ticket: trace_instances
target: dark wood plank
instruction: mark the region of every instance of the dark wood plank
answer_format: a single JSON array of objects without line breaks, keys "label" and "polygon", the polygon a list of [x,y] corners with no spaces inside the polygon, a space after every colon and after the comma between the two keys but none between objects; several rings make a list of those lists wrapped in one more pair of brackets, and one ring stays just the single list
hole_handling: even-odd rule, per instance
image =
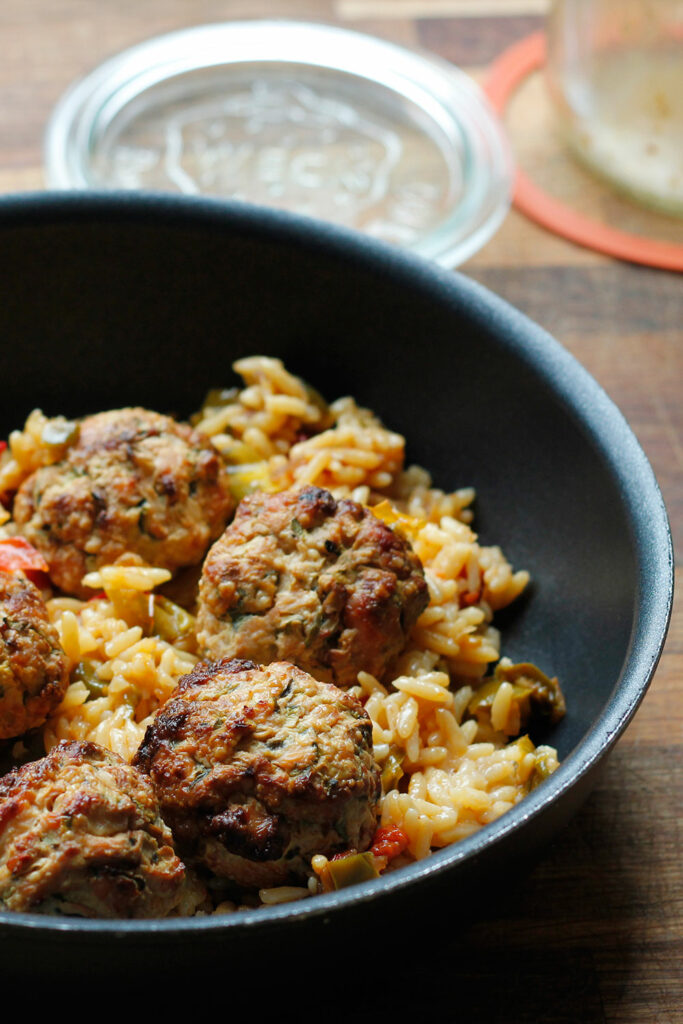
[{"label": "dark wood plank", "polygon": [[515,15],[506,18],[496,17],[439,18],[417,19],[418,40],[423,47],[460,66],[472,66],[488,64],[506,48],[529,34],[543,28],[544,18],[538,15]]},{"label": "dark wood plank", "polygon": [[610,261],[603,265],[580,267],[554,265],[528,268],[523,266],[495,268],[465,267],[465,272],[519,307],[553,333],[580,335],[597,340],[595,335],[601,335],[610,340],[642,333],[680,331],[683,306],[683,282],[679,274]]}]

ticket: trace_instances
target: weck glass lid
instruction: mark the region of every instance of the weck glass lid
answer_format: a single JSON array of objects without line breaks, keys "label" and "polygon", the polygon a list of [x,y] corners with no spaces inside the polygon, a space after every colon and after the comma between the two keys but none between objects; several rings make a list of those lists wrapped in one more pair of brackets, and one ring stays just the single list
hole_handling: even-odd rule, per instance
[{"label": "weck glass lid", "polygon": [[450,64],[365,35],[322,24],[262,20],[199,26],[149,40],[112,58],[70,88],[57,105],[46,132],[46,174],[48,187],[169,191],[264,204],[331,221],[408,248],[450,267],[462,262],[485,243],[501,223],[511,200],[512,162],[506,138],[482,92],[468,75]]}]

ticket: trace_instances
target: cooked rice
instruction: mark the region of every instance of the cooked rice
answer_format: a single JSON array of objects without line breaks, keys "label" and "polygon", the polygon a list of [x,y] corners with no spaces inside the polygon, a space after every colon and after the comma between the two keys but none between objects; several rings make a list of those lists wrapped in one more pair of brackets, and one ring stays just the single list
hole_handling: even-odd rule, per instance
[{"label": "cooked rice", "polygon": [[[557,754],[551,747],[535,747],[526,736],[509,743],[515,724],[511,685],[503,681],[492,704],[490,725],[465,717],[474,688],[500,654],[500,636],[493,624],[494,613],[516,599],[530,581],[527,571],[514,571],[499,547],[481,546],[471,527],[474,491],[468,487],[448,494],[434,487],[426,469],[404,466],[405,440],[348,397],[328,406],[276,359],[252,357],[234,364],[246,384],[241,391],[215,392],[191,422],[210,437],[229,463],[236,498],[258,487],[273,491],[308,484],[328,488],[336,498],[350,497],[371,506],[377,515],[407,536],[423,564],[430,598],[390,679],[379,680],[361,671],[355,689],[372,719],[375,756],[384,771],[385,789],[381,804],[381,825],[396,825],[407,835],[409,856],[420,859],[434,849],[457,841],[502,815],[528,793],[541,763],[545,775],[557,766]],[[153,567],[121,565],[100,568],[86,583],[105,593],[87,602],[56,596],[47,605],[73,669],[85,660],[96,678],[89,688],[76,672],[63,700],[44,728],[46,750],[62,739],[91,739],[131,760],[154,713],[197,660],[189,644],[175,645],[118,615],[127,594],[148,595],[169,576]],[[55,457],[55,449],[45,444],[46,417],[36,409],[21,432],[14,432],[0,462],[0,492],[13,491],[30,472]],[[283,887],[261,893],[262,902],[274,903],[306,896],[308,889]],[[236,904],[223,900],[216,912],[239,910]],[[320,875],[326,858],[314,858],[313,869]]]},{"label": "cooked rice", "polygon": [[246,386],[237,395],[228,394],[228,401],[221,401],[218,394],[214,405],[210,397],[201,412],[191,420],[199,430],[211,438],[214,444],[228,459],[237,463],[246,462],[254,458],[267,459],[280,453],[287,453],[304,427],[316,427],[323,415],[321,408],[312,398],[312,393],[300,380],[289,373],[278,359],[256,356],[242,359],[234,364],[234,370],[242,376]]},{"label": "cooked rice", "polygon": [[[58,462],[62,458],[71,438],[75,437],[77,432],[71,422],[60,416],[51,418],[46,417],[38,408],[30,413],[22,431],[16,430],[10,434],[7,447],[0,457],[0,496],[15,492],[24,480],[39,468]],[[3,512],[2,523],[10,517]]]},{"label": "cooked rice", "polygon": [[293,445],[289,451],[286,463],[275,463],[272,468],[273,477],[285,487],[312,485],[329,490],[338,498],[352,496],[357,498],[356,489],[363,488],[362,498],[367,499],[371,492],[386,492],[391,489],[403,467],[405,443],[403,436],[387,430],[369,411],[358,408],[352,398],[344,398],[333,404],[329,409],[335,420],[333,427]]},{"label": "cooked rice", "polygon": [[408,779],[407,788],[394,785],[382,797],[381,825],[398,825],[408,837],[410,854],[418,860],[428,854],[431,849],[453,843],[502,815],[528,793],[540,758],[547,772],[558,764],[553,748],[533,747],[527,736],[509,744],[504,733],[493,734],[487,742],[482,742],[476,720],[462,718],[474,690],[466,685],[453,692],[448,672],[440,671],[435,653],[414,649],[401,658],[402,671],[388,687],[366,673],[360,673],[358,691],[373,722],[374,755],[382,766],[392,759]]},{"label": "cooked rice", "polygon": [[[156,635],[144,636],[142,626],[131,626],[116,614],[114,603],[119,595],[135,588],[138,592],[151,591],[160,575],[169,576],[164,570],[114,566],[100,570],[99,577],[112,579],[107,570],[111,568],[118,585],[110,585],[110,595],[85,602],[60,596],[47,602],[48,614],[58,631],[63,648],[71,663],[72,675],[79,664],[85,664],[93,678],[89,686],[79,677],[70,684],[61,703],[44,727],[43,736],[47,752],[61,739],[90,740],[108,748],[129,761],[133,758],[156,711],[172,694],[180,678],[191,670],[197,660],[196,656]],[[145,572],[148,584],[143,588]]]}]

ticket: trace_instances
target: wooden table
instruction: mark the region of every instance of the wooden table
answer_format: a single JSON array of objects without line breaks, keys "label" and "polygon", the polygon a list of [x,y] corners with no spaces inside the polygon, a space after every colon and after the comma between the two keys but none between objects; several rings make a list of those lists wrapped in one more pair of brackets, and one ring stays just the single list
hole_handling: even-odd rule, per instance
[{"label": "wooden table", "polygon": [[[456,922],[457,942],[446,940],[436,957],[413,960],[412,980],[419,982],[426,1011],[419,1018],[466,1019],[454,1007],[466,1007],[467,1020],[518,1022],[612,1022],[620,1024],[683,1022],[683,870],[681,812],[683,793],[683,608],[679,599],[663,658],[645,702],[612,755],[593,796],[520,886],[511,888],[481,921]],[[280,15],[335,22],[411,46],[419,45],[460,64],[481,80],[489,64],[508,44],[543,26],[544,0],[165,0],[3,0],[0,10],[3,59],[0,65],[0,190],[6,192],[42,188],[41,145],[45,123],[56,100],[71,81],[121,49],[156,34],[187,25],[233,18]],[[512,210],[498,234],[462,268],[540,322],[584,364],[622,409],[650,458],[662,487],[679,551],[683,543],[683,284],[678,275],[612,261],[549,234]],[[406,996],[382,998],[372,1014],[419,1010],[410,985]],[[396,966],[403,952],[392,937],[379,937],[380,946]]]}]

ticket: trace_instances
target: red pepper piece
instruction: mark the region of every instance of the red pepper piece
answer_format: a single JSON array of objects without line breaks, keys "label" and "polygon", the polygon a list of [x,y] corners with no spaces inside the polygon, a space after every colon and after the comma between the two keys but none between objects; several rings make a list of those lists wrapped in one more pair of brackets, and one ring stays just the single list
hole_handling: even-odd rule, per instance
[{"label": "red pepper piece", "polygon": [[48,574],[49,566],[42,554],[32,545],[22,537],[11,537],[0,540],[0,570],[11,572],[21,571],[40,588],[46,586],[49,582]]},{"label": "red pepper piece", "polygon": [[401,829],[396,826],[385,826],[377,829],[371,849],[371,851],[375,857],[385,857],[388,861],[400,855],[408,846],[409,841],[408,837]]}]

